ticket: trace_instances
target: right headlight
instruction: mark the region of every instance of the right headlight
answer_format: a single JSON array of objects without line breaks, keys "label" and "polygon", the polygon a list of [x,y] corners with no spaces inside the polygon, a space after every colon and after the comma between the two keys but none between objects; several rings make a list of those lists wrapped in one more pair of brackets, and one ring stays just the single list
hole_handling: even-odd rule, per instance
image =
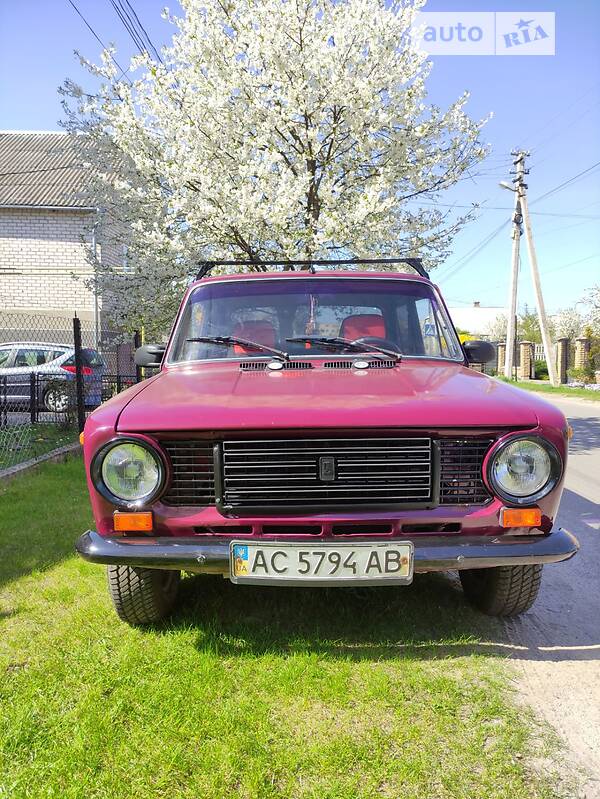
[{"label": "right headlight", "polygon": [[161,457],[157,451],[142,439],[117,438],[110,442],[97,453],[93,460],[91,472],[93,481],[98,491],[107,499],[117,506],[132,508],[150,504],[160,493],[165,481],[165,468]]},{"label": "right headlight", "polygon": [[559,455],[554,446],[544,439],[537,437],[522,436],[506,440],[493,454],[488,465],[488,479],[496,494],[512,504],[527,504],[538,500],[551,491],[559,480],[562,472],[562,463]]}]

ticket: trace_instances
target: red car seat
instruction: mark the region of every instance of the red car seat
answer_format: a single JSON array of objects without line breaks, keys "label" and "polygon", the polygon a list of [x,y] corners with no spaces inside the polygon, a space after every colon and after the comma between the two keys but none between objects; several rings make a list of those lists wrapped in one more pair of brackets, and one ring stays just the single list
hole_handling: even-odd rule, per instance
[{"label": "red car seat", "polygon": [[[265,320],[254,320],[236,324],[231,335],[268,346],[274,347],[276,340],[275,328],[271,323]],[[234,353],[241,354],[255,353],[258,351],[235,344],[233,347]]]},{"label": "red car seat", "polygon": [[357,314],[346,317],[341,324],[340,333],[340,337],[352,340],[369,336],[369,337],[386,338],[384,321],[382,315],[372,314]]}]

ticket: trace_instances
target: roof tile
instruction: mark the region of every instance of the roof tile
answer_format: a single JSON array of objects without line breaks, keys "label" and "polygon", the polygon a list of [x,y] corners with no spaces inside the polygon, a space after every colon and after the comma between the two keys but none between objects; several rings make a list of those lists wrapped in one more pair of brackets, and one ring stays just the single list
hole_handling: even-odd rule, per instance
[{"label": "roof tile", "polygon": [[85,191],[89,186],[92,168],[85,164],[82,142],[75,137],[64,133],[51,133],[1,132],[0,137],[0,206],[13,206],[34,207],[44,206],[90,208],[90,200]]}]

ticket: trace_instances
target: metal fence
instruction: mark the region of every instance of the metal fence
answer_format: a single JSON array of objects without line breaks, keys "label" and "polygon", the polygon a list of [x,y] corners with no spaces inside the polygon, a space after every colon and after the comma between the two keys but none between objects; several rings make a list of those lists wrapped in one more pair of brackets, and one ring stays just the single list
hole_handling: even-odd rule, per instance
[{"label": "metal fence", "polygon": [[110,397],[139,381],[142,377],[133,360],[134,349],[140,344],[139,336],[128,337],[106,330],[98,341],[91,326],[77,318],[51,317],[45,315],[0,313],[0,472],[4,469],[75,441],[88,413]]}]

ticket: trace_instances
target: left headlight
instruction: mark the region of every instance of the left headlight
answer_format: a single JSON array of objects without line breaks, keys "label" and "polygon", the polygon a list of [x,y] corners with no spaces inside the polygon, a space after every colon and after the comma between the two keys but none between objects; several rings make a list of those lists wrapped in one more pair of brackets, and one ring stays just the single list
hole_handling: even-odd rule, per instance
[{"label": "left headlight", "polygon": [[161,492],[165,479],[165,470],[163,462],[157,451],[143,440],[116,440],[103,447],[96,455],[92,464],[92,479],[99,492],[114,504],[128,507],[148,504]]},{"label": "left headlight", "polygon": [[542,438],[524,436],[506,440],[493,454],[488,465],[488,479],[495,492],[503,499],[514,504],[528,504],[541,498],[552,490],[560,478],[562,471],[562,464],[559,454],[552,444]]}]

